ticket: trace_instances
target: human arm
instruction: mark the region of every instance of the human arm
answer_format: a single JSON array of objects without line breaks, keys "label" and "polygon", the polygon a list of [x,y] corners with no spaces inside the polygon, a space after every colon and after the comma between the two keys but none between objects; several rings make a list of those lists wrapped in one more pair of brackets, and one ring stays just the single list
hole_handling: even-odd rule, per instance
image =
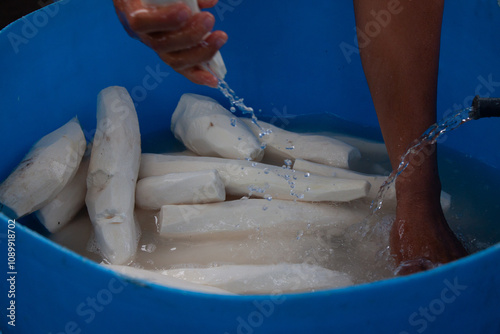
[{"label": "human arm", "polygon": [[[161,59],[175,70],[195,83],[215,87],[219,84],[217,78],[201,66],[212,58],[215,54],[227,41],[227,34],[221,31],[212,31],[215,21],[214,16],[207,12],[193,14],[187,5],[180,3],[176,3],[163,6],[144,5],[141,0],[113,0],[118,16],[128,33],[150,47],[157,52]],[[198,0],[198,4],[201,9],[212,7],[216,4],[218,0]]]}]

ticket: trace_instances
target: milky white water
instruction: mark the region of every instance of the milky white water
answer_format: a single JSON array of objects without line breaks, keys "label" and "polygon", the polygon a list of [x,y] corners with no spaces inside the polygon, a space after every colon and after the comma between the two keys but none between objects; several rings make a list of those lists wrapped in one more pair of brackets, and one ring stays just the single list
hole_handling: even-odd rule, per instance
[{"label": "milky white water", "polygon": [[[395,266],[389,251],[388,235],[395,213],[393,205],[384,205],[372,214],[370,207],[371,201],[367,199],[361,199],[346,203],[329,205],[347,208],[365,218],[354,224],[340,235],[333,229],[309,225],[291,230],[263,230],[258,228],[246,234],[212,236],[192,238],[162,238],[157,231],[157,220],[158,212],[137,210],[136,214],[142,230],[136,257],[131,266],[153,270],[179,269],[188,267],[203,268],[234,264],[245,265],[255,265],[289,263],[304,263],[318,265],[325,268],[348,274],[354,284],[374,281],[394,276]],[[500,208],[493,194],[500,182],[497,176],[484,167],[468,161],[466,157],[441,149],[441,173],[444,190],[452,194],[452,207],[446,215],[451,226],[462,239],[470,251],[480,250],[500,240],[500,228],[495,224]],[[91,222],[83,211],[71,224],[51,237],[55,241],[97,262],[102,261],[93,241]],[[388,158],[380,155],[376,158],[363,159],[356,168],[361,171],[383,171],[389,168]],[[145,152],[161,152],[173,149],[171,144],[159,144],[156,135],[152,134],[143,141]],[[304,131],[300,127],[302,123],[300,117],[290,123],[290,130]],[[484,197],[482,201],[470,202],[471,196]],[[319,115],[317,124],[327,124]],[[171,143],[172,138],[163,139]]]}]

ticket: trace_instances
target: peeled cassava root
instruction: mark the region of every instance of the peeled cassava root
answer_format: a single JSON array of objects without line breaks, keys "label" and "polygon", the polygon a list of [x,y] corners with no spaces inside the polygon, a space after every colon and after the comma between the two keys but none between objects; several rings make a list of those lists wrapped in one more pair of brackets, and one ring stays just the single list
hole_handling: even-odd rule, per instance
[{"label": "peeled cassava root", "polygon": [[336,167],[347,168],[355,161],[361,157],[359,150],[356,148],[336,139],[330,137],[319,135],[303,134],[291,132],[261,121],[258,122],[259,127],[250,118],[241,118],[241,121],[248,125],[256,136],[260,136],[261,129],[259,126],[269,131],[270,133],[263,134],[260,139],[265,145],[265,159],[277,162],[287,159],[295,159],[300,158]]},{"label": "peeled cassava root", "polygon": [[[385,176],[368,175],[346,170],[364,151],[326,136],[296,134],[262,123],[262,127],[273,130],[259,139],[261,129],[250,121],[237,118],[211,99],[190,94],[183,95],[172,118],[172,131],[195,153],[225,158],[177,155],[143,154],[141,159],[139,124],[132,100],[123,87],[109,87],[101,92],[98,98],[97,131],[87,173],[85,163],[81,163],[77,174],[56,192],[58,196],[36,213],[49,231],[55,232],[79,209],[83,192],[92,226],[83,221],[65,230],[89,233],[85,227],[93,227],[97,244],[102,256],[111,264],[113,269],[129,276],[183,289],[213,293],[262,293],[332,288],[352,284],[350,277],[344,273],[299,263],[313,257],[317,264],[331,263],[329,256],[331,249],[322,244],[328,242],[330,237],[342,237],[348,227],[363,220],[368,212],[357,207],[365,201],[339,204],[310,202],[347,202],[368,196],[373,197]],[[135,258],[140,233],[133,205],[148,210],[161,210],[158,221],[152,227],[151,235],[146,234],[139,252]],[[268,160],[293,159],[295,170],[246,160],[261,160],[264,146]],[[150,272],[123,265],[143,257],[157,268],[181,268]],[[382,161],[386,156],[383,145],[368,143],[378,149],[374,157]],[[210,264],[213,268],[183,268],[184,264],[203,266]],[[235,200],[243,196],[266,198]],[[221,263],[236,263],[240,266],[225,266]],[[151,251],[142,249],[151,244]]]},{"label": "peeled cassava root", "polygon": [[[386,176],[378,175],[372,175],[360,173],[345,169],[329,166],[322,164],[316,163],[302,159],[296,159],[293,165],[293,168],[300,171],[307,172],[317,175],[347,179],[358,180],[364,180],[370,183],[371,187],[367,196],[371,199],[375,199],[379,190],[380,186],[384,183],[387,178]],[[395,197],[395,192],[392,191],[387,193],[388,196]]]},{"label": "peeled cassava root", "polygon": [[255,231],[278,230],[280,235],[289,233],[296,234],[298,230],[315,229],[328,226],[330,235],[339,235],[343,233],[346,227],[359,222],[365,217],[365,213],[348,209],[341,206],[328,204],[286,201],[274,199],[270,201],[263,199],[242,199],[219,203],[200,205],[166,205],[161,208],[159,219],[159,229],[160,235],[171,238],[177,237],[208,236],[223,233],[243,233],[247,234]]},{"label": "peeled cassava root", "polygon": [[11,209],[17,218],[24,216],[41,208],[55,198],[58,194],[74,176],[78,168],[86,147],[86,140],[78,120],[74,118],[63,126],[40,139],[33,147],[18,166],[0,186],[0,203]]},{"label": "peeled cassava root", "polygon": [[158,154],[143,154],[139,176],[141,178],[181,172],[192,172],[209,169],[216,169],[224,183],[227,194],[238,196],[246,196],[250,194],[255,197],[306,201],[349,201],[360,198],[365,197],[369,190],[369,183],[362,180],[346,180],[312,175],[270,165],[243,160],[238,160],[204,157],[181,156]]},{"label": "peeled cassava root", "polygon": [[87,188],[86,181],[89,163],[90,161],[89,157],[84,157],[74,177],[59,193],[53,200],[36,212],[36,216],[45,227],[52,233],[54,233],[58,231],[74,218],[77,213],[85,206],[85,199]]},{"label": "peeled cassava root", "polygon": [[184,94],[181,98],[172,116],[171,123],[171,128],[176,138],[183,142],[186,147],[199,155],[238,159],[249,159],[257,161],[261,160],[263,155],[263,151],[258,139],[242,121],[227,110],[214,100],[204,96],[193,94]]},{"label": "peeled cassava root", "polygon": [[99,93],[97,107],[97,130],[94,139],[87,179],[87,187],[86,204],[90,218],[93,224],[98,246],[104,258],[112,264],[123,264],[132,260],[137,248],[139,232],[134,216],[135,196],[135,190],[141,155],[141,146],[139,127],[137,116],[132,100],[125,88],[116,86],[106,88]]},{"label": "peeled cassava root", "polygon": [[216,170],[207,170],[207,171],[172,173],[160,176],[153,176],[142,179],[137,183],[136,194],[136,205],[141,208],[153,210],[159,210],[163,205],[170,204],[193,204],[219,202],[224,201],[226,196],[224,184]]}]

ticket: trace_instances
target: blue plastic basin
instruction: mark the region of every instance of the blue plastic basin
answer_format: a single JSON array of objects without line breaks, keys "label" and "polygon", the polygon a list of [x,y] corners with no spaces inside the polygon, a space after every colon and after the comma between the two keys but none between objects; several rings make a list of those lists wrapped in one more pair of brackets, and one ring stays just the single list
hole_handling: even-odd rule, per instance
[{"label": "blue plastic basin", "polygon": [[[277,296],[219,296],[187,292],[123,278],[95,263],[65,249],[18,223],[15,228],[15,297],[6,296],[10,288],[7,260],[8,217],[1,215],[0,220],[0,253],[2,268],[0,313],[2,331],[9,333],[336,333],[500,333],[500,244],[465,258],[425,273],[336,290]],[[192,92],[210,95],[227,104],[217,91],[192,84],[162,63],[152,51],[126,35],[116,17],[110,0],[66,0],[54,4],[13,23],[0,32],[0,141],[3,146],[0,179],[4,179],[37,139],[78,115],[89,139],[95,126],[95,108],[97,92],[110,85],[124,85],[136,100],[143,137],[169,130],[170,115],[182,93]],[[311,3],[306,1],[220,0],[214,12],[219,28],[229,32],[230,40],[222,51],[228,70],[227,82],[252,105],[262,109],[262,114],[285,122],[291,115],[333,113],[380,138],[378,125],[355,46],[355,26],[351,1],[326,1]],[[443,31],[439,91],[440,116],[462,105],[470,105],[474,94],[500,96],[500,71],[498,33],[500,29],[500,7],[492,0],[455,0],[447,2]],[[500,169],[498,120],[481,121],[461,127],[459,135],[451,135],[443,144],[481,163]],[[9,303],[15,299],[15,327],[8,325]]]}]

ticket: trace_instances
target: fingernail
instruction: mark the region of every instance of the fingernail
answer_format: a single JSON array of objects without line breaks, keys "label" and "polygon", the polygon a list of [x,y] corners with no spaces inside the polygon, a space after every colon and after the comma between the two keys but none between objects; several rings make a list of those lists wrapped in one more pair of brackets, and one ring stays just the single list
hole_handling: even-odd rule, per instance
[{"label": "fingernail", "polygon": [[211,16],[207,16],[203,19],[203,23],[204,27],[208,30],[211,30],[214,24],[214,17],[210,15]]},{"label": "fingernail", "polygon": [[218,85],[218,79],[217,79],[214,77],[210,78],[212,79],[206,81],[205,85],[210,86],[208,87],[216,88]]},{"label": "fingernail", "polygon": [[217,38],[215,41],[215,45],[217,48],[221,48],[227,41],[226,39],[222,38]]}]

